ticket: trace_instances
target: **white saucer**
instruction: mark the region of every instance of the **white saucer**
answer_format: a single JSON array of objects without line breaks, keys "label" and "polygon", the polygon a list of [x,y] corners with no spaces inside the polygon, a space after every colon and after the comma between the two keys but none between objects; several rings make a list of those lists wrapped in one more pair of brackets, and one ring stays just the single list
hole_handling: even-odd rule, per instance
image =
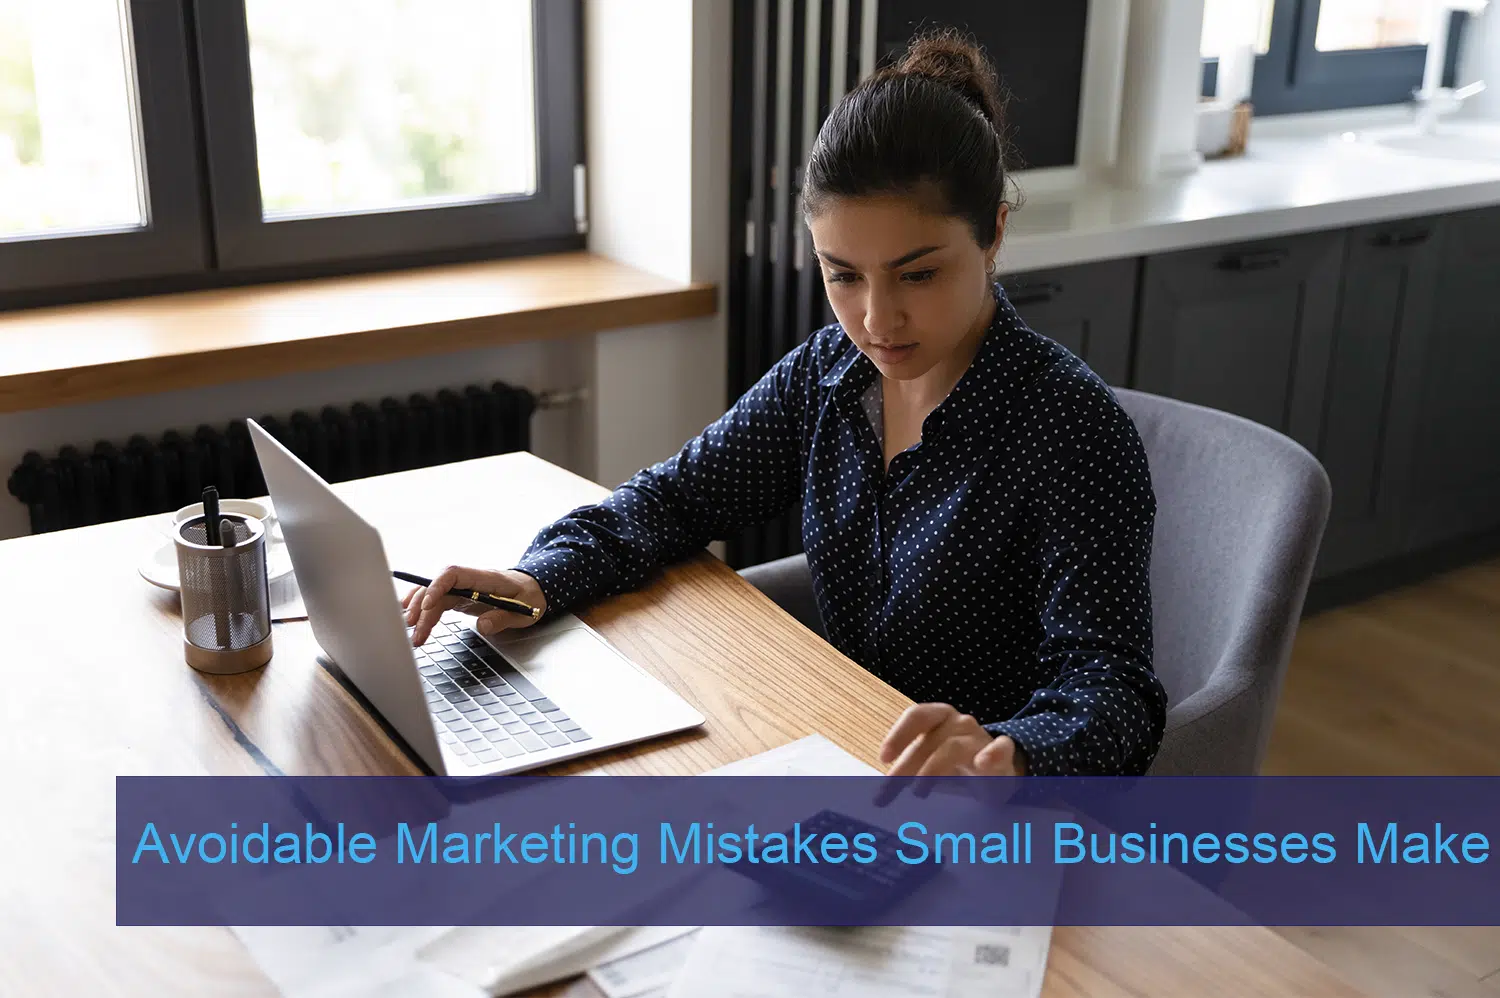
[{"label": "white saucer", "polygon": [[[178,591],[180,586],[175,543],[169,542],[159,548],[138,566],[139,575],[151,584],[170,591]],[[293,568],[286,544],[272,540],[267,549],[267,560],[268,582],[274,583],[292,574]]]}]

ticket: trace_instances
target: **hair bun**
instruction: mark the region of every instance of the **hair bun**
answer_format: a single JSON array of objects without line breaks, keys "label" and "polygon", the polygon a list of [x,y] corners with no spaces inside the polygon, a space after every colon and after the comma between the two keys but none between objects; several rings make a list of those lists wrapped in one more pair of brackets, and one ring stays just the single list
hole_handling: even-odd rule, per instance
[{"label": "hair bun", "polygon": [[956,90],[983,115],[999,135],[1003,135],[1005,127],[1004,114],[1006,99],[994,68],[985,53],[970,39],[950,27],[918,36],[910,44],[906,53],[894,70],[887,71],[892,75],[925,77]]}]

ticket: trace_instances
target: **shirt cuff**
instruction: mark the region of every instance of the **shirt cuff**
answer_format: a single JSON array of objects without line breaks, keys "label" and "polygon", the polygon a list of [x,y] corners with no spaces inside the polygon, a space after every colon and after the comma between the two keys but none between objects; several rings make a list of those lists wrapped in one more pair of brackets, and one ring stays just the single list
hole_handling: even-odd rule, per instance
[{"label": "shirt cuff", "polygon": [[535,578],[548,603],[542,620],[546,620],[571,611],[588,600],[592,595],[583,579],[583,573],[566,552],[543,549],[525,555],[512,569]]},{"label": "shirt cuff", "polygon": [[1005,735],[1010,737],[1024,754],[1026,762],[1026,775],[1031,776],[1051,776],[1070,775],[1066,765],[1067,753],[1066,744],[1057,742],[1055,734],[1050,733],[1045,729],[1056,722],[1042,714],[984,725],[985,730],[993,736]]}]

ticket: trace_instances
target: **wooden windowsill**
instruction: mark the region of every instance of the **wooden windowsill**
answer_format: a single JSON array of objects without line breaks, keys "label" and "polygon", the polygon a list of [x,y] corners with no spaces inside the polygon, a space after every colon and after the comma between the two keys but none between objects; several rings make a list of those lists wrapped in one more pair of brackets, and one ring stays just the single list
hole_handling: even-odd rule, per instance
[{"label": "wooden windowsill", "polygon": [[670,280],[587,253],[564,254],[48,308],[0,314],[0,412],[13,412],[161,392],[340,366],[600,332],[640,324],[711,316],[717,305],[714,285]]}]

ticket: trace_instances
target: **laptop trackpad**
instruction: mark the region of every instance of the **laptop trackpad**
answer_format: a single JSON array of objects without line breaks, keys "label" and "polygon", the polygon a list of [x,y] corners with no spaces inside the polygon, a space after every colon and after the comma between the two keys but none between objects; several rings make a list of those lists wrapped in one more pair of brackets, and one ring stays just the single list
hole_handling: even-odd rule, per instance
[{"label": "laptop trackpad", "polygon": [[571,626],[559,622],[558,626],[534,635],[508,637],[496,643],[504,655],[517,665],[538,688],[587,728],[585,717],[592,717],[598,723],[601,718],[619,717],[619,712],[662,704],[661,688],[618,653],[598,635],[580,622]]}]

